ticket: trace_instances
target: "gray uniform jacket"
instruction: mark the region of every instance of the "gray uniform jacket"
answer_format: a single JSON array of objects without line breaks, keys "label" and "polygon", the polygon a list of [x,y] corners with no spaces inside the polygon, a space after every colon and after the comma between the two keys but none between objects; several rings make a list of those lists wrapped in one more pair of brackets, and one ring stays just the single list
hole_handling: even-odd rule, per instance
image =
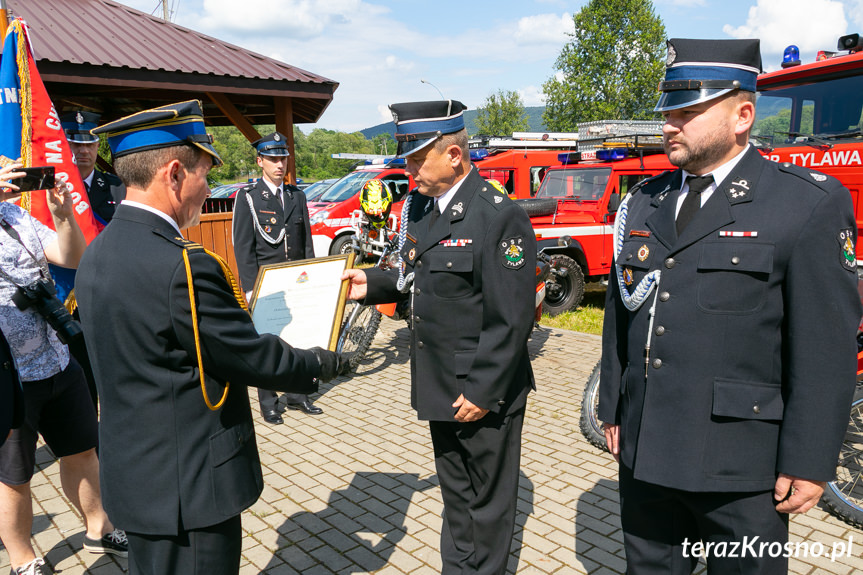
[{"label": "gray uniform jacket", "polygon": [[629,203],[623,247],[617,262],[625,266],[630,292],[650,270],[661,270],[651,347],[645,368],[645,347],[653,295],[634,313],[624,307],[616,278],[610,280],[605,315],[599,415],[601,420],[621,424],[622,462],[642,481],[692,491],[755,491],[772,489],[778,472],[812,480],[832,480],[848,417],[856,370],[855,334],[861,314],[853,243],[857,230],[849,192],[835,179],[807,169],[766,160],[751,148],[697,213],[679,238],[675,230],[675,203],[681,184],[681,171],[660,175],[635,190]]},{"label": "gray uniform jacket", "polygon": [[[406,273],[415,272],[412,308],[411,370],[412,404],[421,420],[453,421],[455,411],[451,404],[462,394],[475,405],[498,413],[509,414],[523,407],[533,379],[526,342],[533,327],[536,277],[535,272],[536,243],[529,219],[523,209],[496,190],[472,170],[437,221],[430,227],[434,199],[413,192],[407,226],[406,242],[401,253],[406,265]],[[406,298],[396,287],[396,271],[366,270],[368,279],[368,303],[381,303]]]}]

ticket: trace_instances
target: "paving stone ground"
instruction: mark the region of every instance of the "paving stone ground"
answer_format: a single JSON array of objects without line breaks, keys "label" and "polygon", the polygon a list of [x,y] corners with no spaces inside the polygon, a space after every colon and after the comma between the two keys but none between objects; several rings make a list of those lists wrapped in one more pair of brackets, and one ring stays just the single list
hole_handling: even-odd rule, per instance
[{"label": "paving stone ground", "polygon": [[[244,533],[242,575],[316,575],[370,573],[389,575],[440,573],[439,534],[442,507],[427,425],[418,421],[409,406],[408,332],[404,323],[384,318],[369,354],[356,375],[329,384],[315,401],[326,413],[317,417],[288,412],[283,426],[269,426],[258,417],[256,424],[266,486],[260,500],[243,515]],[[565,330],[539,329],[533,332],[530,348],[539,391],[530,397],[525,423],[516,533],[510,549],[509,574],[623,573],[625,564],[619,518],[616,466],[611,457],[585,442],[578,425],[583,385],[600,355],[600,337]],[[38,451],[38,471],[33,480],[36,546],[63,575],[119,575],[126,571],[126,561],[82,552],[83,524],[61,492],[57,462],[43,445]],[[849,527],[818,508],[791,521],[791,540],[823,544],[829,552],[834,543],[854,541],[850,557],[793,559],[789,570],[795,574],[848,574],[863,571],[863,532]],[[0,575],[9,571],[6,551],[0,547]]]}]

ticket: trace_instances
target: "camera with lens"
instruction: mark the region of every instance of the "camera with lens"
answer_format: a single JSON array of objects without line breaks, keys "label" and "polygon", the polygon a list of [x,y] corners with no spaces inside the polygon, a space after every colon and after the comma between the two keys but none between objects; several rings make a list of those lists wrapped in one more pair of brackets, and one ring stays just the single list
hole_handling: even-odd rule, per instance
[{"label": "camera with lens", "polygon": [[64,306],[56,296],[56,289],[50,280],[41,278],[26,286],[18,286],[16,293],[11,297],[17,308],[23,311],[31,307],[42,316],[56,332],[60,341],[67,345],[82,334],[80,325],[69,313]]}]

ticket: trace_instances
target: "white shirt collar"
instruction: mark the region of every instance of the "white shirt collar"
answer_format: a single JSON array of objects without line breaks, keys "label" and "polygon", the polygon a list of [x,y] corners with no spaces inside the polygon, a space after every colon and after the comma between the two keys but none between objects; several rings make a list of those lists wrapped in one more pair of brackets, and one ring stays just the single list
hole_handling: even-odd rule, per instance
[{"label": "white shirt collar", "polygon": [[182,238],[182,234],[176,221],[166,214],[148,205],[127,199],[122,200],[121,205],[126,205],[144,210],[154,214],[160,217],[169,223]]},{"label": "white shirt collar", "polygon": [[[717,188],[737,165],[744,155],[749,149],[750,145],[749,144],[736,156],[724,164],[709,173],[713,175],[714,182],[713,189]],[[691,174],[685,170],[682,170],[683,178],[683,182],[685,182],[687,177],[694,174]]]},{"label": "white shirt collar", "polygon": [[83,181],[86,185],[89,188],[92,184],[92,182],[94,178],[95,173],[95,169],[93,170],[91,170],[91,171],[87,178],[84,178]]},{"label": "white shirt collar", "polygon": [[277,190],[280,189],[280,186],[275,185],[270,182],[266,178],[262,176],[261,179],[267,186],[271,192],[275,195],[277,195]]},{"label": "white shirt collar", "polygon": [[[435,198],[435,202],[439,209],[441,213],[445,210],[457,191],[461,186],[463,182],[467,179],[467,175],[454,184],[452,188],[439,197]],[[473,169],[471,167],[471,172]]]}]

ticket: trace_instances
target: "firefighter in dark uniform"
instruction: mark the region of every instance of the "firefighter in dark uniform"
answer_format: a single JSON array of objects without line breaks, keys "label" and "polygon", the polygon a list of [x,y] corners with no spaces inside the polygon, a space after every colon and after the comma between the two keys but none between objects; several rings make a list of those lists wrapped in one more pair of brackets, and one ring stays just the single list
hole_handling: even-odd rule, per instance
[{"label": "firefighter in dark uniform", "polygon": [[444,506],[441,540],[442,573],[447,574],[505,574],[513,534],[519,467],[521,434],[527,395],[534,383],[526,344],[534,322],[536,240],[525,211],[481,178],[470,162],[463,116],[464,105],[456,100],[392,104],[400,155],[406,158],[406,168],[419,187],[408,196],[400,220],[400,253],[402,264],[399,270],[348,270],[343,277],[352,281],[348,297],[372,304],[411,299],[411,400],[420,420],[428,420]]},{"label": "firefighter in dark uniform", "polygon": [[95,168],[98,156],[99,138],[90,132],[96,127],[99,121],[100,115],[95,113],[78,110],[65,114],[61,118],[61,122],[87,192],[92,210],[98,221],[106,225],[112,219],[116,206],[125,196],[125,187],[120,179],[116,175],[103,172]]},{"label": "firefighter in dark uniform", "polygon": [[[709,573],[785,574],[788,513],[803,513],[818,501],[826,482],[833,478],[855,384],[856,330],[861,316],[854,245],[857,233],[850,194],[837,180],[809,169],[768,161],[748,142],[755,115],[755,86],[761,63],[758,40],[672,40],[668,42],[667,71],[656,110],[664,115],[664,150],[678,170],[657,176],[635,189],[619,210],[615,227],[615,264],[608,290],[604,328],[599,413],[610,449],[619,462],[621,517],[629,574],[689,574],[696,566],[695,542],[705,546]],[[762,542],[773,547],[759,551]]]},{"label": "firefighter in dark uniform", "polygon": [[247,385],[263,386],[282,391],[314,392],[318,381],[333,378],[339,369],[338,356],[331,351],[294,349],[274,335],[258,335],[245,308],[245,301],[225,261],[182,237],[180,230],[197,224],[208,191],[207,174],[214,164],[221,163],[206,134],[199,101],[190,101],[141,112],[96,129],[107,134],[117,171],[127,186],[127,197],[117,209],[112,223],[90,244],[78,270],[76,288],[84,331],[111,335],[93,339],[90,348],[102,406],[100,428],[102,496],[107,514],[128,530],[130,575],[185,573],[192,575],[235,575],[239,570],[242,532],[239,514],[257,500],[263,485]]},{"label": "firefighter in dark uniform", "polygon": [[[274,132],[252,143],[257,152],[257,164],[262,170],[262,176],[257,182],[239,190],[235,199],[232,228],[233,232],[233,245],[242,287],[248,300],[254,288],[259,268],[264,265],[313,258],[314,254],[306,197],[302,191],[284,181],[289,153],[285,136],[278,132]],[[268,389],[258,389],[258,398],[263,419],[272,424],[283,424],[278,394]],[[320,415],[324,411],[313,404],[306,394],[287,393],[282,397],[288,409],[299,410],[311,415]]]}]

